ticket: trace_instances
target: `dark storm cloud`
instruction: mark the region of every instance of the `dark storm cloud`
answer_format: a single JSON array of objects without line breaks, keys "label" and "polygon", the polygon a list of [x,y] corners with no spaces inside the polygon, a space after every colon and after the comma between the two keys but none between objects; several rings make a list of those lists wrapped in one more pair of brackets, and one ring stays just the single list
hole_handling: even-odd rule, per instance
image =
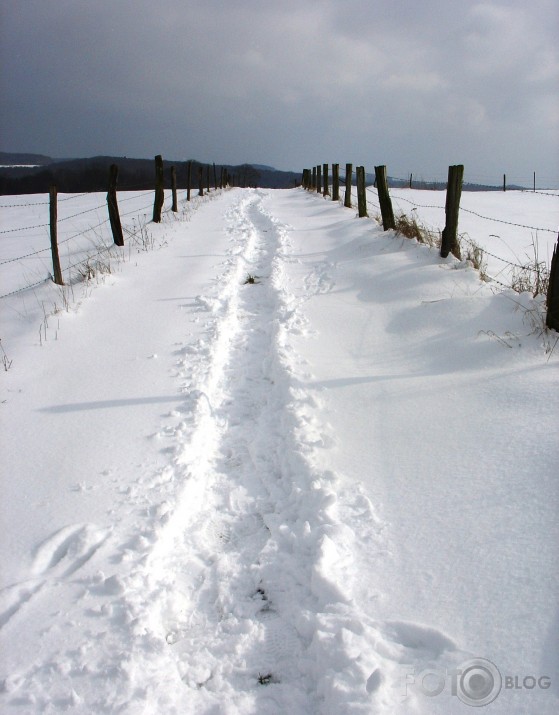
[{"label": "dark storm cloud", "polygon": [[294,169],[324,161],[387,163],[394,174],[410,171],[427,176],[444,175],[448,163],[464,162],[474,178],[502,174],[529,176],[533,170],[556,179],[558,118],[557,83],[559,72],[554,36],[558,12],[552,0],[494,2],[371,0],[314,0],[300,1],[234,0],[178,1],[126,0],[7,0],[2,13],[2,147],[6,150],[36,151],[61,156],[107,153],[148,156],[158,153],[177,159],[192,157],[227,162],[256,161]]}]

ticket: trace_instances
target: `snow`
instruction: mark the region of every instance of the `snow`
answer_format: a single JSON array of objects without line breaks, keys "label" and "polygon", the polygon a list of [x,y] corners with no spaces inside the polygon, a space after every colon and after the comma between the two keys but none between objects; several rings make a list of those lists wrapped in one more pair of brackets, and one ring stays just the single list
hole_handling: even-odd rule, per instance
[{"label": "snow", "polygon": [[[502,690],[487,707],[490,713],[554,713],[559,711],[556,596],[558,584],[557,470],[558,362],[557,335],[543,330],[543,300],[485,283],[468,264],[386,231],[339,205],[302,190],[231,190],[181,203],[178,215],[166,211],[161,225],[149,223],[149,195],[118,194],[127,234],[125,249],[110,247],[102,195],[60,197],[61,239],[98,227],[63,244],[62,261],[66,268],[95,253],[110,270],[79,281],[77,267],[65,271],[73,283],[63,290],[46,281],[49,252],[11,260],[49,247],[46,228],[15,230],[48,222],[47,197],[2,197],[1,274],[2,298],[2,346],[11,365],[2,375],[2,531],[0,704],[4,713],[387,713],[465,713],[483,701],[469,681],[493,663],[502,675]],[[557,216],[557,197],[509,192],[462,196],[472,212],[539,228],[540,255],[552,245]],[[442,228],[445,200],[440,192],[393,192],[394,201],[412,200],[423,223]],[[532,243],[532,230],[498,223],[503,240],[487,249],[509,261]],[[460,230],[485,247],[496,228],[475,214],[461,214]],[[441,204],[443,217],[424,208]]]}]

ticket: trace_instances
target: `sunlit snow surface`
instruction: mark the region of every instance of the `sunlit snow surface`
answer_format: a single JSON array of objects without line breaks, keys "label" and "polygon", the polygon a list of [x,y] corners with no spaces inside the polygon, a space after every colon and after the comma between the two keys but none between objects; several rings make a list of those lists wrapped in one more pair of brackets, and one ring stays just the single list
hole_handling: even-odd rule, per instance
[{"label": "sunlit snow surface", "polygon": [[[126,248],[98,251],[102,241],[110,245],[102,194],[73,197],[59,203],[59,240],[94,229],[61,245],[63,267],[88,259],[95,275],[84,282],[82,263],[65,274],[71,285],[63,289],[43,280],[51,269],[48,251],[0,265],[1,295],[38,283],[2,300],[2,429],[1,710],[6,713],[318,713],[447,714],[475,712],[488,685],[486,713],[549,714],[559,711],[557,652],[559,347],[556,334],[542,331],[543,302],[482,281],[469,265],[381,229],[375,222],[305,191],[234,190],[181,204],[158,225],[151,223],[150,195],[119,195],[126,231]],[[558,199],[552,196],[511,193],[463,195],[463,206],[479,214],[551,231],[534,231],[467,215],[458,229],[502,259],[522,264],[535,238],[545,259],[555,239]],[[47,196],[1,198],[0,263],[49,247]],[[438,204],[442,209],[416,208],[425,225],[444,226],[444,193],[399,190],[392,193],[400,208]]]}]

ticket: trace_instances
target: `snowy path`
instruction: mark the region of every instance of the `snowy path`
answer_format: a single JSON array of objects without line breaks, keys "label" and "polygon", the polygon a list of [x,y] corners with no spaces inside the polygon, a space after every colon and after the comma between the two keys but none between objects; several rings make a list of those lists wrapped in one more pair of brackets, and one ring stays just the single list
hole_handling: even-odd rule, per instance
[{"label": "snowy path", "polygon": [[[0,701],[8,713],[315,713],[448,714],[472,712],[450,689],[433,698],[409,684],[428,669],[445,675],[475,657],[490,658],[508,674],[554,675],[552,598],[556,587],[556,446],[550,427],[557,417],[557,359],[547,362],[538,338],[510,298],[493,295],[465,265],[438,259],[424,247],[385,235],[372,223],[356,220],[352,212],[300,191],[232,190],[201,206],[188,223],[177,221],[152,229],[164,245],[92,292],[77,313],[60,317],[60,339],[16,353],[19,370],[7,372],[6,473],[19,475],[19,480],[4,479],[5,571],[0,600],[0,633],[3,643]],[[493,713],[556,712],[556,684],[549,690],[503,693],[487,709]]]}]

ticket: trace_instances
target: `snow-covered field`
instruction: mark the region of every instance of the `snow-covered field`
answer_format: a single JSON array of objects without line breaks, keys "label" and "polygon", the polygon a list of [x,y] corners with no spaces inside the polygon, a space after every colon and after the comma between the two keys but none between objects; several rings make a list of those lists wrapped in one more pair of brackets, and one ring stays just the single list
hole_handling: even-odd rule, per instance
[{"label": "snow-covered field", "polygon": [[[487,701],[487,713],[558,713],[558,486],[559,346],[555,334],[542,331],[543,302],[481,282],[472,267],[387,231],[322,197],[302,191],[230,190],[180,205],[178,216],[166,211],[162,225],[149,224],[151,196],[130,193],[118,199],[129,233],[125,249],[99,249],[101,240],[109,244],[103,194],[61,198],[59,239],[63,264],[70,267],[87,256],[97,275],[78,282],[78,266],[67,270],[74,283],[63,290],[44,280],[49,270],[48,237],[46,197],[1,197],[0,295],[1,325],[5,370],[2,375],[2,518],[0,617],[1,658],[0,701],[4,713],[92,713],[449,714],[470,712]],[[463,195],[462,205],[480,215],[461,215],[460,231],[499,257],[513,262],[530,250],[535,231],[480,219],[482,215],[536,228],[541,258],[553,244],[558,215],[557,197],[511,193]],[[392,191],[405,212],[413,201],[422,222],[438,229],[444,225],[443,193]]]}]

